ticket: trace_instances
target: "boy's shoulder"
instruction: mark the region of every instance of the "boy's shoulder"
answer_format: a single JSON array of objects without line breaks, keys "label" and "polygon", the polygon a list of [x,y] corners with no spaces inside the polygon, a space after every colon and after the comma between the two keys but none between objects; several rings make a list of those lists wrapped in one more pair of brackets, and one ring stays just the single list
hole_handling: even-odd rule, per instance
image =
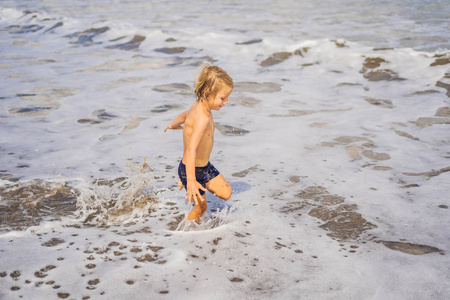
[{"label": "boy's shoulder", "polygon": [[191,107],[189,110],[188,115],[196,118],[209,118],[211,115],[211,113],[204,109],[203,104],[202,102],[198,101],[196,101]]}]

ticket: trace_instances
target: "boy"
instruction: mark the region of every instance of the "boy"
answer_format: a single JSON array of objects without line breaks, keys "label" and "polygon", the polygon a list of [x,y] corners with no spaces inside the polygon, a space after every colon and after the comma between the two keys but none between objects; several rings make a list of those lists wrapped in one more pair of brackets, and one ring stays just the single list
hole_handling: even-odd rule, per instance
[{"label": "boy", "polygon": [[211,110],[219,111],[224,105],[228,104],[228,98],[232,91],[233,87],[233,81],[229,75],[219,67],[215,66],[206,65],[199,75],[197,79],[194,92],[198,100],[192,105],[190,109],[182,113],[178,116],[165,128],[164,133],[168,129],[183,129],[183,141],[184,149],[183,158],[180,163],[178,171],[180,179],[178,184],[181,191],[183,185],[187,190],[186,197],[190,204],[192,199],[195,205],[188,215],[188,219],[199,222],[200,218],[207,209],[206,195],[205,194],[206,189],[220,198],[224,200],[228,200],[232,193],[232,189],[225,179],[213,165],[209,162],[210,154],[212,150],[214,141],[214,123]]}]

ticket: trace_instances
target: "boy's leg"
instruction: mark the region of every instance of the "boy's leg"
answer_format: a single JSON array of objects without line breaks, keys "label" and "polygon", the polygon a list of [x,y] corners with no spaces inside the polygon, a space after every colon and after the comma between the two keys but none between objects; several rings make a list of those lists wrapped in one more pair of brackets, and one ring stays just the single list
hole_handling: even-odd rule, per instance
[{"label": "boy's leg", "polygon": [[218,197],[224,200],[228,200],[231,196],[232,192],[232,188],[221,174],[219,174],[219,175],[212,179],[206,183],[206,187],[210,192],[214,194]]},{"label": "boy's leg", "polygon": [[[206,193],[205,193],[201,196],[202,198],[198,206],[194,204],[194,207],[188,215],[188,220],[194,220],[198,223],[200,219],[203,214],[207,209]],[[183,184],[180,179],[178,182],[179,191],[180,190],[185,186]]]},{"label": "boy's leg", "polygon": [[199,222],[201,217],[203,214],[207,209],[206,194],[204,194],[199,204],[200,205],[194,205],[194,207],[188,215],[188,220],[194,220],[198,223]]}]

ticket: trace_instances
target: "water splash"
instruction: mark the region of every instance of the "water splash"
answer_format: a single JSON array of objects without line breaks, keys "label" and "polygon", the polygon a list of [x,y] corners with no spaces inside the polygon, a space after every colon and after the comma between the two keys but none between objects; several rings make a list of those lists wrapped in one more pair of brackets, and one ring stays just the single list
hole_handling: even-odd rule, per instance
[{"label": "water splash", "polygon": [[219,208],[216,212],[206,213],[201,219],[199,224],[195,222],[187,219],[187,215],[182,219],[175,230],[176,231],[199,231],[210,230],[219,227],[228,223],[228,216],[236,209],[233,207],[226,207],[220,211]]},{"label": "water splash", "polygon": [[159,201],[151,186],[152,174],[148,165],[145,161],[142,165],[136,166],[130,165],[131,173],[126,177],[122,177],[111,181],[101,180],[97,180],[94,185],[81,191],[77,200],[78,216],[84,224],[98,225],[105,226],[131,222],[149,215],[154,210],[158,207]]}]

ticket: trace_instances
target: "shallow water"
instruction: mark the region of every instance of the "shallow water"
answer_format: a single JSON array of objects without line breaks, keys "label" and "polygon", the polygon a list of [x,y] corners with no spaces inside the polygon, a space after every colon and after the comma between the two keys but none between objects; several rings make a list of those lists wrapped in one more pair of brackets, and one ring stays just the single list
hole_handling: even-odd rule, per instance
[{"label": "shallow water", "polygon": [[[0,156],[0,299],[31,298],[92,299],[133,297],[222,299],[232,297],[254,299],[293,298],[336,299],[446,299],[450,294],[448,265],[449,237],[448,183],[450,179],[450,45],[449,10],[446,1],[315,1],[242,2],[178,1],[100,1],[86,3],[53,1],[3,1],[0,10]],[[162,132],[168,123],[193,103],[192,88],[198,68],[204,61],[222,66],[236,82],[229,105],[213,115],[216,122],[215,144],[211,160],[233,187],[233,196],[227,203],[208,193],[208,212],[199,226],[184,220],[190,208],[177,186],[177,166],[182,154],[180,131]]]}]

